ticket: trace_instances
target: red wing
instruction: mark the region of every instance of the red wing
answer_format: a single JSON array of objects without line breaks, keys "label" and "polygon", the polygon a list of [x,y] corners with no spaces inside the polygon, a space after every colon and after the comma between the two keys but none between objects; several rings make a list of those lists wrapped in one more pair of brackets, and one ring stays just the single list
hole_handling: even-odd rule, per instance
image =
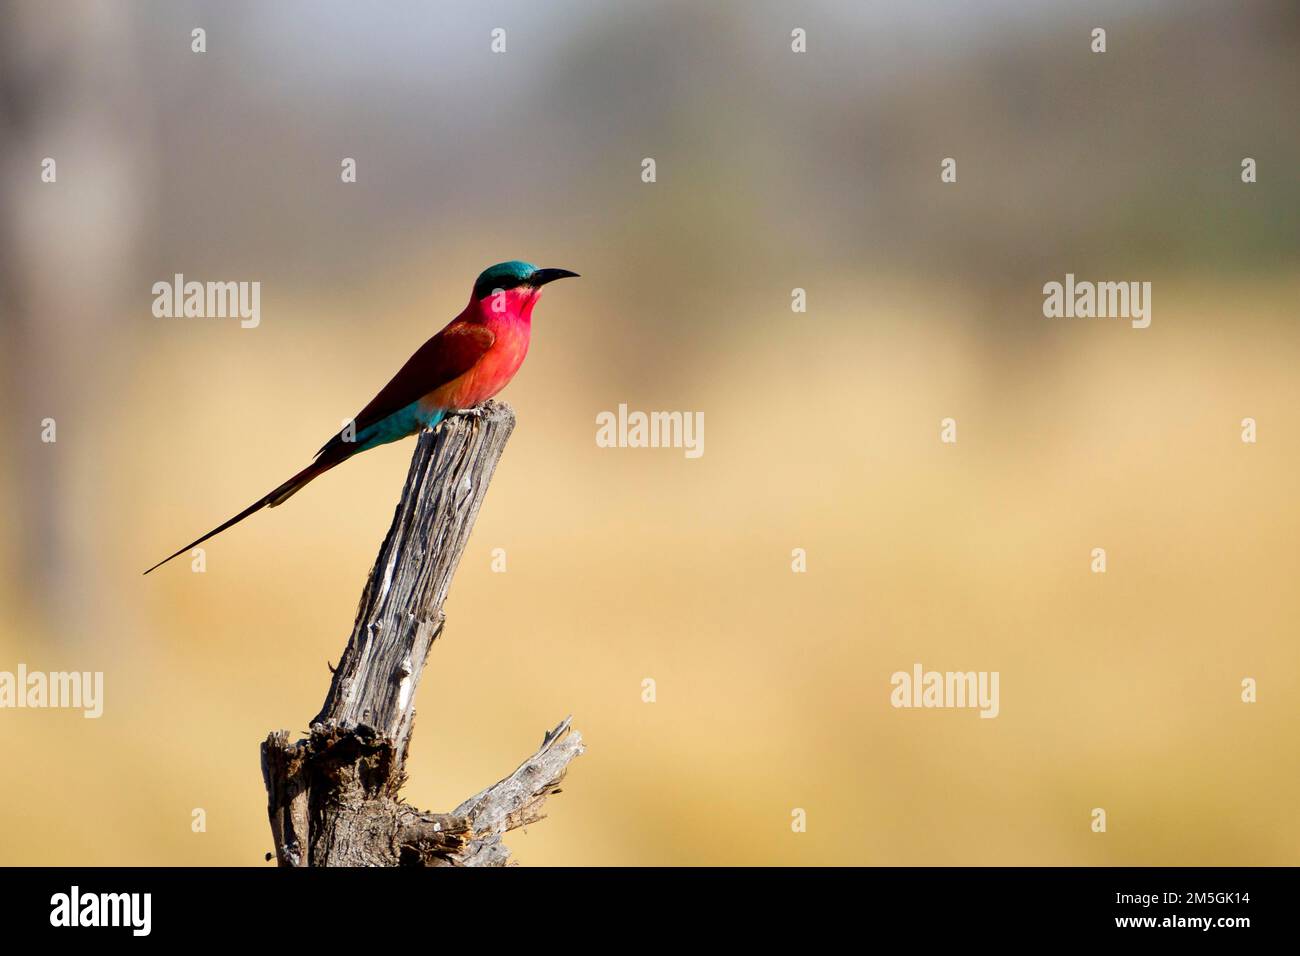
[{"label": "red wing", "polygon": [[[432,391],[469,371],[492,346],[495,336],[487,327],[459,319],[454,321],[419,348],[381,391],[353,419],[356,433],[416,401]],[[337,435],[321,451],[338,441]]]}]

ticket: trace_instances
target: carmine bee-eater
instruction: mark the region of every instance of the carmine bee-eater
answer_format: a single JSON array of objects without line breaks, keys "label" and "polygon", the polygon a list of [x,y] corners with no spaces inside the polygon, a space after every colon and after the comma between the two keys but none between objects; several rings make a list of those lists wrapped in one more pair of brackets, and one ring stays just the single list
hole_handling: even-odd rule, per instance
[{"label": "carmine bee-eater", "polygon": [[234,517],[147,570],[146,574],[266,507],[279,506],[315,478],[361,452],[432,427],[448,415],[472,407],[498,394],[511,380],[524,360],[529,345],[532,312],[545,284],[564,277],[576,277],[578,273],[552,268],[541,269],[518,260],[494,264],[479,275],[466,308],[413,354],[389,383],[336,435],[319,450],[314,462]]}]

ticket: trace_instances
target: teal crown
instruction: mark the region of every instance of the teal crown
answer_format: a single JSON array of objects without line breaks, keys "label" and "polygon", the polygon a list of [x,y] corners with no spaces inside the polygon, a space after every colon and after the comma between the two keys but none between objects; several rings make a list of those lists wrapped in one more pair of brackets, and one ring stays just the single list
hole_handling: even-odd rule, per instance
[{"label": "teal crown", "polygon": [[537,271],[537,267],[527,262],[516,260],[511,260],[493,265],[484,270],[476,280],[474,294],[476,298],[481,298],[492,293],[496,289],[509,289],[527,283]]}]

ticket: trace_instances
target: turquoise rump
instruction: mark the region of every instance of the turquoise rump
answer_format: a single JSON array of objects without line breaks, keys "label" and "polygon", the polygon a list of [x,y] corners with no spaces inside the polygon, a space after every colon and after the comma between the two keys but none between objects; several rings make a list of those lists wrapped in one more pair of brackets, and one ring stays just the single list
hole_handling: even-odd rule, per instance
[{"label": "turquoise rump", "polygon": [[391,414],[387,417],[357,432],[355,439],[356,449],[358,453],[380,445],[393,442],[424,429],[436,426],[449,412],[445,409],[422,409],[420,401],[416,401]]}]

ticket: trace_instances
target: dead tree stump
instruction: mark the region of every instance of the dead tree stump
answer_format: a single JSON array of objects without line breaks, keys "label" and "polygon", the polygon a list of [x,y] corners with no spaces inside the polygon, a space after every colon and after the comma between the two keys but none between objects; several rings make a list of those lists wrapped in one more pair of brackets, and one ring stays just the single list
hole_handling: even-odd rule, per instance
[{"label": "dead tree stump", "polygon": [[413,702],[429,650],[444,626],[443,603],[493,473],[515,424],[510,406],[492,401],[420,434],[395,516],[364,589],[354,628],[321,711],[311,723],[310,737],[290,744],[288,731],[272,732],[260,748],[277,862],[290,866],[505,865],[510,853],[501,841],[503,832],[541,819],[544,800],[558,790],[569,762],[584,751],[580,737],[567,718],[545,736],[540,748],[507,777],[470,798],[448,813],[429,813],[409,806],[399,797],[414,719]]}]

